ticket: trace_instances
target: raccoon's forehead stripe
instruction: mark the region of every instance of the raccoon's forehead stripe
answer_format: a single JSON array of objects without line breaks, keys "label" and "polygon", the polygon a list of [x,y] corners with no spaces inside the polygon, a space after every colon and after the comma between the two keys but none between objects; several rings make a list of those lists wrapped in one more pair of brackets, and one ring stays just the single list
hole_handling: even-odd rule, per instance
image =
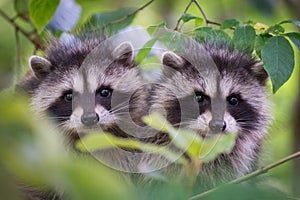
[{"label": "raccoon's forehead stripe", "polygon": [[79,92],[77,93],[83,94],[84,90],[84,79],[82,75],[83,74],[79,72],[75,74],[72,80],[73,90],[74,91]]}]

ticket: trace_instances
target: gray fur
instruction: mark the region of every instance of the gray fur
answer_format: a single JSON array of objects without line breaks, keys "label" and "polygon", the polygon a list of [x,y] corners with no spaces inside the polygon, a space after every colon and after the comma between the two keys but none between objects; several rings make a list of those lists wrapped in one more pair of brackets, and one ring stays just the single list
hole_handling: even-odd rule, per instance
[{"label": "gray fur", "polygon": [[[152,100],[151,105],[154,110],[166,115],[167,119],[176,127],[181,127],[191,129],[202,135],[213,134],[209,127],[210,120],[217,119],[223,120],[228,124],[222,135],[231,132],[237,132],[237,136],[236,143],[231,153],[227,154],[221,154],[216,160],[202,165],[199,175],[198,180],[202,189],[210,188],[219,184],[242,176],[250,172],[256,168],[262,141],[267,133],[268,125],[271,119],[270,108],[265,89],[265,84],[268,77],[261,64],[252,57],[241,52],[237,52],[231,49],[227,45],[207,44],[201,45],[197,42],[192,41],[187,42],[184,50],[176,54],[168,52],[164,54],[162,59],[163,71],[167,73],[158,84],[154,85],[152,93]],[[202,110],[195,102],[186,103],[183,99],[196,93],[201,91],[206,97],[209,105]],[[148,142],[172,146],[171,142],[166,133],[159,133],[156,137],[149,139]],[[242,108],[234,107],[231,108],[226,99],[233,94],[241,97],[239,105]],[[180,174],[180,169],[172,170],[172,165],[166,169],[168,175]],[[159,159],[154,159],[149,157],[144,160],[155,166]],[[176,104],[180,105],[180,112],[177,112]]]},{"label": "gray fur", "polygon": [[[134,130],[134,127],[140,127],[142,124],[140,120],[147,110],[147,93],[138,68],[134,62],[132,45],[126,41],[115,48],[109,39],[98,37],[92,35],[81,39],[76,38],[65,44],[58,41],[52,41],[46,54],[46,58],[35,56],[31,57],[30,61],[31,71],[18,86],[18,89],[24,91],[31,96],[32,103],[32,108],[36,113],[55,121],[62,130],[62,132],[70,142],[72,147],[82,133],[84,135],[90,131],[107,131],[119,137],[133,137],[133,134],[126,129]],[[86,127],[81,121],[81,115],[85,112],[91,111],[96,112],[99,116],[99,122],[92,127]],[[102,87],[111,89],[112,93],[111,98],[108,108],[101,104],[98,104],[96,98],[99,91]],[[98,157],[107,163],[110,159],[116,162],[122,161],[120,150],[106,151],[105,157],[100,153]],[[64,94],[69,91],[73,94],[73,102],[68,104],[64,100]],[[50,198],[50,194],[46,194],[39,198],[44,199]],[[39,192],[33,190],[32,195],[39,196]],[[44,115],[45,112],[50,115]]]}]

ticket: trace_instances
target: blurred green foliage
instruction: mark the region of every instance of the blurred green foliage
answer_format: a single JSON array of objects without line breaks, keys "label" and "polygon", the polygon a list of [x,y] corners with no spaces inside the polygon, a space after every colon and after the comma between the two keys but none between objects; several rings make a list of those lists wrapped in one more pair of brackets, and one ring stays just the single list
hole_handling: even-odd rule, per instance
[{"label": "blurred green foliage", "polygon": [[[13,186],[16,178],[33,185],[42,183],[50,187],[62,184],[72,199],[142,199],[151,199],[151,194],[145,197],[141,191],[137,192],[125,183],[119,174],[85,157],[76,158],[72,152],[66,152],[61,137],[57,135],[54,127],[48,122],[38,119],[31,115],[28,109],[28,99],[5,91],[0,95],[0,153],[1,159],[0,188],[0,199],[22,199],[20,195]],[[265,0],[260,3],[256,0],[241,1],[235,0],[224,0],[220,1],[206,1],[200,2],[209,19],[222,23],[222,28],[238,27],[238,23],[246,24],[250,21],[259,22],[268,25],[273,25],[287,19],[295,19],[300,10],[296,10],[284,1],[269,1]],[[296,95],[299,90],[297,83],[299,79],[299,51],[293,46],[296,61],[292,76],[278,91],[275,95],[269,94],[274,104],[274,121],[271,126],[269,135],[264,145],[266,150],[261,165],[269,163],[285,156],[293,151],[292,143],[293,139],[291,122]],[[20,47],[16,47],[14,27],[0,16],[0,89],[7,88],[17,81],[14,75],[19,70],[23,76],[28,69],[27,58],[34,53],[34,45],[20,33]],[[181,16],[188,1],[181,1],[166,0],[158,1],[131,18],[129,23],[146,27],[166,21],[166,26],[172,29],[176,24],[177,19]],[[131,8],[140,6],[141,2],[137,0],[117,1],[113,4],[106,0],[76,0],[82,8],[81,18],[78,23],[79,28],[92,15],[101,12],[107,15],[125,7]],[[272,170],[268,175],[272,177],[271,186],[290,192],[292,175],[291,162]],[[186,198],[188,192],[183,189],[181,183],[169,183],[158,189],[154,187],[152,192],[165,190],[160,197],[166,199],[179,199]],[[197,16],[202,17],[197,7],[193,5],[183,19],[185,23],[183,31],[192,29],[196,25],[204,24]],[[13,1],[0,1],[0,9],[13,18],[17,13]],[[224,32],[220,33],[216,30],[202,27],[197,30],[201,37],[212,34],[223,34],[222,38],[228,39],[228,35],[234,34],[227,29],[224,37]],[[218,197],[213,196],[208,198],[214,199],[232,195],[227,193],[233,190],[237,191],[239,189],[229,187],[225,192],[215,193]],[[26,18],[16,19],[20,26],[29,31],[33,29],[26,22]],[[283,24],[285,32],[298,32],[297,27],[290,24]],[[271,33],[279,33],[283,31],[281,26],[272,26],[267,30]],[[298,36],[287,36],[299,47]],[[23,14],[28,10],[18,4],[17,11]],[[246,189],[241,185],[241,190],[251,194],[258,190]],[[149,52],[147,50],[140,56],[142,61]],[[268,198],[263,192],[256,195],[261,198]],[[235,33],[236,43],[243,36]],[[153,40],[145,47],[149,49],[153,44]],[[264,43],[263,37],[254,39],[259,40]],[[17,51],[22,52],[17,58]],[[252,45],[251,48],[260,49]],[[97,20],[97,14],[93,20]],[[237,20],[226,20],[227,19],[239,19]]]},{"label": "blurred green foliage", "polygon": [[[62,190],[72,199],[127,199],[132,198],[130,188],[121,177],[117,173],[86,156],[78,156],[73,152],[67,151],[64,141],[63,136],[58,134],[54,126],[47,121],[44,121],[36,116],[31,114],[28,99],[8,91],[1,94],[0,99],[1,102],[0,107],[1,112],[0,123],[1,128],[0,135],[0,148],[1,170],[0,176],[6,177],[9,175],[11,180],[22,182],[25,184],[36,186],[42,185],[45,190],[54,188],[58,191]],[[0,194],[1,199],[9,199],[13,198],[15,193],[8,194],[13,188]],[[5,185],[6,179],[1,179],[1,185]],[[9,198],[1,198],[5,195],[9,196]]]}]

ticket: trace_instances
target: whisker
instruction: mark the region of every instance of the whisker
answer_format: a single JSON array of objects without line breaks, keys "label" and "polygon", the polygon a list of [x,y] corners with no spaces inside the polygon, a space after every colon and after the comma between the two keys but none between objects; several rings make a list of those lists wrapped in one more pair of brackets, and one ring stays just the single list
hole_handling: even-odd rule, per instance
[{"label": "whisker", "polygon": [[115,109],[117,108],[114,108],[110,111],[114,113],[115,113],[119,111],[124,109],[129,108],[129,105],[127,105],[122,107]]},{"label": "whisker", "polygon": [[118,108],[123,106],[127,104],[129,105],[129,103],[125,101],[126,102],[123,102],[119,104],[113,106],[114,108]]}]

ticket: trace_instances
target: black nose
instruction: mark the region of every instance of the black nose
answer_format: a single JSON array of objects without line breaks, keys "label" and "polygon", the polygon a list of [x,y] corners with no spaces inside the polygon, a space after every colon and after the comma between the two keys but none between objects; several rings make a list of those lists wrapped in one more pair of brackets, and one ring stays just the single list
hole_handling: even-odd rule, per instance
[{"label": "black nose", "polygon": [[212,120],[209,122],[209,126],[212,132],[215,133],[223,132],[226,128],[226,122],[222,120]]},{"label": "black nose", "polygon": [[99,117],[97,113],[84,113],[81,117],[81,121],[84,125],[89,126],[91,126],[97,124],[98,121],[99,123]]}]

